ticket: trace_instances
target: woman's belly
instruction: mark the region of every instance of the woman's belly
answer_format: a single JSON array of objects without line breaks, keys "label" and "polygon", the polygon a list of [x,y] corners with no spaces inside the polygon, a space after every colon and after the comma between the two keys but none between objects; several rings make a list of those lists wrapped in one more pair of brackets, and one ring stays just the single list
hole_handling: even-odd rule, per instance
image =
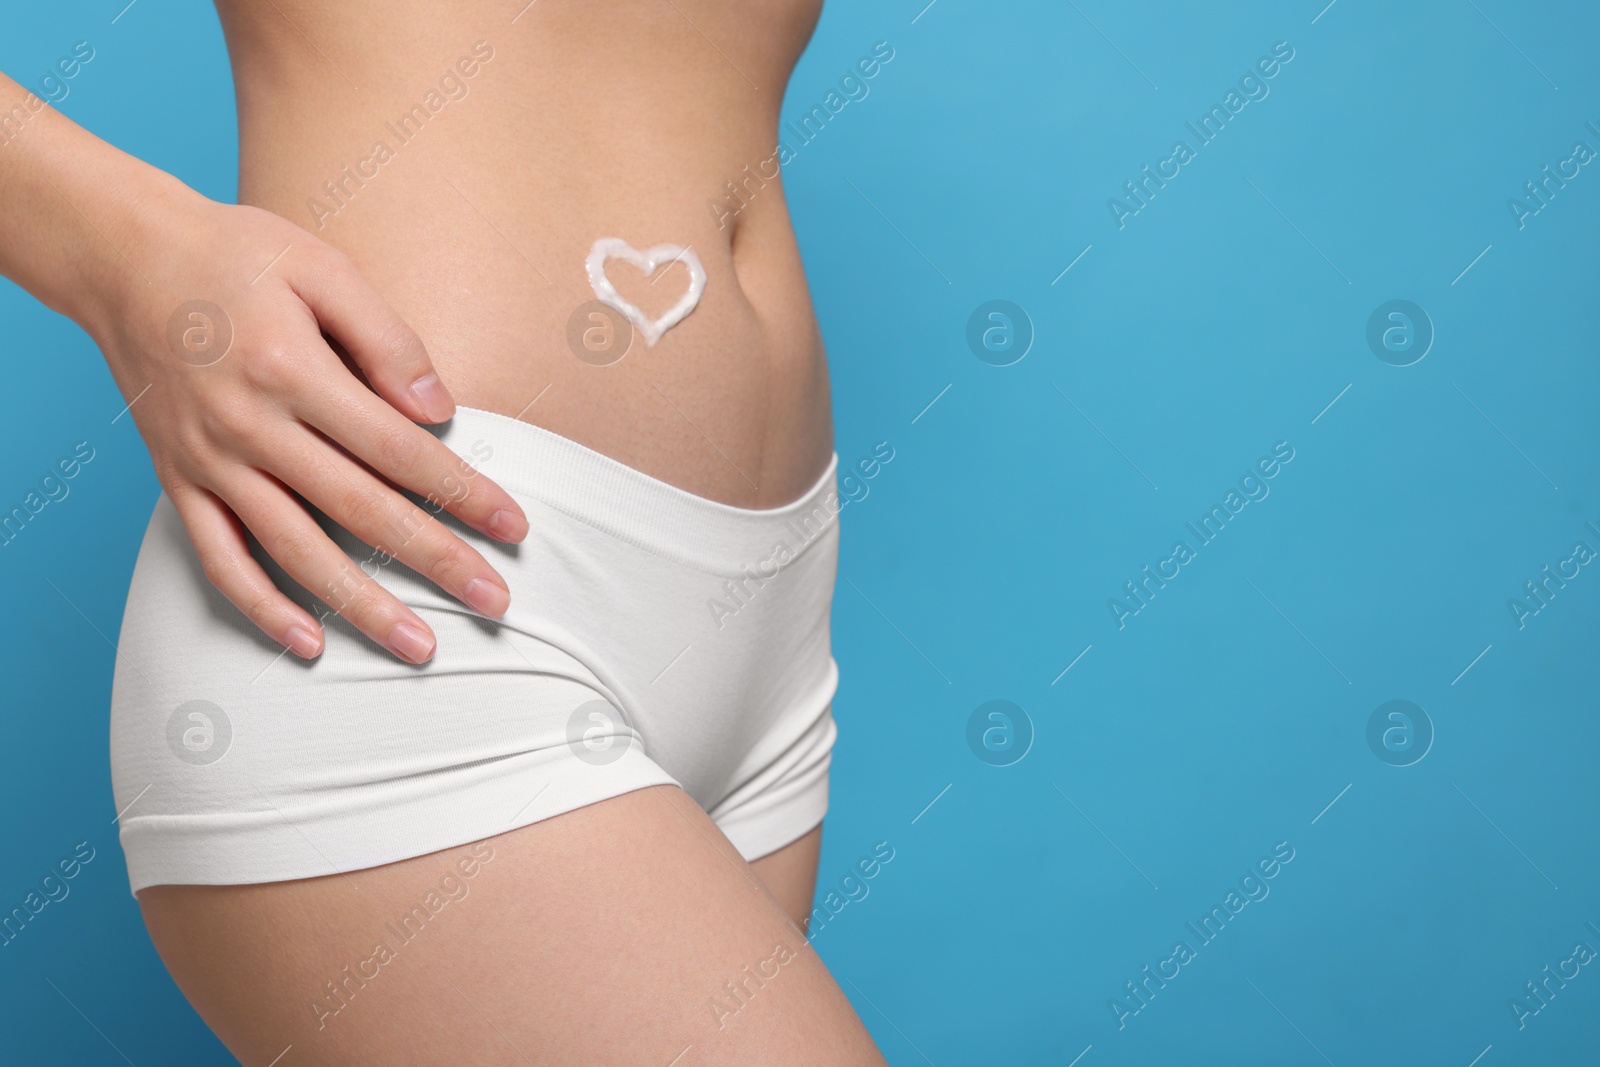
[{"label": "woman's belly", "polygon": [[[746,508],[773,507],[798,497],[825,469],[832,449],[826,364],[776,169],[777,113],[787,78],[816,21],[819,0],[549,0],[450,4],[218,0],[235,70],[241,141],[240,201],[273,210],[347,253],[420,336],[458,403],[528,420],[695,494]],[[703,266],[707,281],[696,309],[651,346],[638,330],[621,358],[596,310],[585,262],[596,239],[610,237],[642,250],[661,244],[686,246]],[[621,297],[654,320],[688,290],[689,270],[680,262],[649,277],[613,258],[606,271]]]}]

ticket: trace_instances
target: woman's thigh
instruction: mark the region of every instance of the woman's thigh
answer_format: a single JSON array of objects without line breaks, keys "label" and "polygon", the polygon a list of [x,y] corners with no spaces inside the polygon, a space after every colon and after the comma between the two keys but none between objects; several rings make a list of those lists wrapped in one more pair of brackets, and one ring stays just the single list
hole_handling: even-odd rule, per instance
[{"label": "woman's thigh", "polygon": [[805,835],[781,849],[752,861],[751,866],[785,912],[803,930],[807,931],[814,898],[820,851],[822,828],[820,824]]},{"label": "woman's thigh", "polygon": [[[157,949],[192,1004],[242,1063],[264,1067],[286,1051],[282,1067],[325,1064],[482,1064],[866,1065],[884,1063],[849,1003],[788,912],[699,806],[674,786],[639,789],[466,847],[324,878],[240,886],[155,886],[140,892],[140,904]],[[797,894],[818,831],[758,862],[780,873],[780,897]]]}]

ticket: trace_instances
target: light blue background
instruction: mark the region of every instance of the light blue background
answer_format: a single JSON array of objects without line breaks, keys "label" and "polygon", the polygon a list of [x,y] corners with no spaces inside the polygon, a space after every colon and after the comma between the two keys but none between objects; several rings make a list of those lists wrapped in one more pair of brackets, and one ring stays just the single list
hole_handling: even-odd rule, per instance
[{"label": "light blue background", "polygon": [[[846,513],[835,621],[840,733],[821,875],[824,892],[883,840],[896,857],[814,940],[893,1064],[978,1064],[1540,1064],[1594,1062],[1600,1045],[1600,967],[1588,966],[1520,1031],[1507,1001],[1581,940],[1600,949],[1600,872],[1595,842],[1600,567],[1588,566],[1520,631],[1506,602],[1581,539],[1600,551],[1600,391],[1595,336],[1600,169],[1589,165],[1519,230],[1506,202],[1600,123],[1599,14],[1576,0],[1178,4],[841,2],[831,5],[790,87],[785,116],[807,112],[879,40],[896,56],[784,171],[831,360],[841,461],[888,440],[897,454]],[[108,784],[106,713],[120,613],[140,534],[157,490],[146,452],[94,347],[77,327],[0,282],[0,334],[10,414],[0,427],[0,504],[8,511],[81,439],[97,457],[0,557],[5,740],[0,911],[11,909],[81,839],[99,854],[0,955],[0,1027],[8,1062],[88,1065],[133,1064],[229,1062],[162,970],[127,891]],[[9,10],[0,68],[27,83],[83,38],[98,50],[61,108],[93,131],[219,200],[233,197],[236,145],[229,74],[214,13],[194,0],[115,1]],[[1229,126],[1119,231],[1105,202],[1158,158],[1278,40],[1296,54]],[[1279,440],[1296,454],[1218,538],[1119,630],[1106,603],[1169,547]],[[1023,306],[1037,336],[1025,359],[1004,368],[978,360],[964,339],[973,308],[997,297]],[[1394,368],[1366,347],[1367,316],[1391,298],[1417,302],[1438,333],[1426,359]],[[965,739],[972,710],[996,697],[1021,705],[1035,734],[1025,758],[1004,768],[978,760]],[[1391,698],[1419,703],[1437,733],[1425,759],[1389,766],[1367,746],[1367,717]],[[1296,855],[1210,946],[1187,931],[1279,840]],[[1123,1029],[1108,1003],[1183,938],[1199,952]]]}]

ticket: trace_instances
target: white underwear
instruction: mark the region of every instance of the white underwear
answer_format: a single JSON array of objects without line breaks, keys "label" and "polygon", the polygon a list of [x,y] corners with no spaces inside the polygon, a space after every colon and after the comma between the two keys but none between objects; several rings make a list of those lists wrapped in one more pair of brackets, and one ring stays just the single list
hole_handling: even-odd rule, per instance
[{"label": "white underwear", "polygon": [[[521,546],[499,545],[440,511],[439,518],[487,557],[509,584],[512,607],[500,622],[480,617],[397,561],[388,561],[322,516],[319,521],[345,552],[432,626],[438,639],[436,656],[420,668],[400,662],[334,614],[325,617],[326,651],[310,663],[282,653],[208,583],[171,501],[159,498],[136,563],[123,622],[112,697],[110,763],[132,891],[159,884],[244,884],[329,875],[376,866],[472,842],[652,784],[678,784],[706,810],[748,860],[773,852],[820,824],[826,809],[837,669],[830,651],[829,616],[838,555],[837,458],[801,500],[773,510],[744,510],[693,495],[541,428],[489,412],[462,408],[435,435],[519,500],[532,528]],[[327,610],[255,548],[281,589],[317,616]]]}]

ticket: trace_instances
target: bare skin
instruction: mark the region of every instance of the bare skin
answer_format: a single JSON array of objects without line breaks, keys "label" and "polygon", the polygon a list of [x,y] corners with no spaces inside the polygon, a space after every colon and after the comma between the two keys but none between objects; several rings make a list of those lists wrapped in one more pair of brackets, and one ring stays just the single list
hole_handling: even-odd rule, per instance
[{"label": "bare skin", "polygon": [[[825,361],[781,186],[772,166],[782,90],[818,16],[817,0],[539,2],[512,18],[491,2],[321,5],[308,0],[224,0],[219,9],[231,49],[240,114],[240,206],[216,204],[88,134],[47,107],[33,113],[20,86],[1,76],[0,271],[84,327],[100,347],[213,583],[267,634],[303,657],[321,653],[321,624],[274,589],[247,549],[247,529],[294,578],[403,660],[430,659],[436,638],[421,620],[358,571],[314,528],[295,494],[490,618],[505,612],[506,585],[480,555],[382,483],[436,498],[469,524],[503,541],[521,541],[528,527],[519,507],[487,478],[475,478],[459,499],[456,457],[409,421],[442,422],[459,402],[534,422],[692,492],[741,507],[773,507],[796,498],[827,467],[832,437]],[[582,267],[590,245],[600,236],[692,247],[710,279],[699,307],[652,348],[636,338],[627,357],[604,367],[583,361],[568,346],[568,323],[594,297]],[[200,367],[174,353],[168,325],[193,300],[212,302],[232,326],[232,346],[217,363]],[[616,263],[610,271],[624,298],[657,315],[682,291],[686,269],[676,264],[649,281]],[[729,213],[734,180],[749,203]]]},{"label": "bare skin", "polygon": [[[264,1067],[291,1046],[281,1064],[647,1064],[803,1067],[884,1064],[844,996],[790,915],[751,869],[692,800],[673,787],[653,786],[474,845],[328,879],[234,887],[156,886],[139,894],[147,922],[163,958],[189,999],[243,1064]],[[398,920],[433,891],[450,898],[433,919],[398,929]],[[486,845],[493,855],[467,878],[457,862],[482,856]]]},{"label": "bare skin", "polygon": [[[826,364],[780,182],[749,186],[748,208],[720,216],[708,202],[731,203],[726,183],[773,156],[782,92],[820,12],[820,0],[538,2],[511,21],[524,1],[331,5],[310,0],[223,0],[219,5],[237,79],[241,138],[241,200],[281,214],[343,250],[421,338],[458,402],[528,419],[692,492],[741,507],[772,507],[798,497],[826,467],[832,447]],[[620,363],[597,368],[573,356],[565,335],[572,311],[594,298],[582,266],[593,241],[616,236],[642,248],[666,241],[693,248],[710,277],[700,307],[652,348],[640,341]],[[630,266],[613,264],[611,274],[624,295],[653,315],[666,309],[688,284],[682,265],[649,282]],[[415,132],[399,120],[465,58],[476,61],[476,73]],[[380,140],[394,151],[391,161],[360,166]]]},{"label": "bare skin", "polygon": [[[434,634],[320,534],[299,497],[490,618],[506,611],[506,586],[486,559],[396,492],[396,486],[433,497],[476,530],[510,543],[527,535],[527,517],[488,477],[458,479],[459,460],[415,423],[444,421],[459,403],[535,422],[693,493],[752,509],[795,500],[824,471],[832,448],[826,365],[779,179],[747,180],[773,156],[782,91],[819,15],[820,0],[540,0],[536,3],[218,0],[239,96],[240,205],[215,204],[43,108],[14,109],[26,92],[0,75],[0,271],[84,327],[100,347],[213,583],[267,634],[305,658],[322,653],[321,624],[280,594],[248,552],[247,531],[297,580],[398,657],[420,663],[434,654]],[[680,790],[639,790],[465,848],[327,878],[246,886],[152,886],[138,897],[154,942],[185,995],[245,1064],[883,1064],[882,1056],[802,932],[814,891],[821,828],[750,865]],[[592,296],[582,265],[600,236],[692,246],[710,279],[700,307],[652,348],[636,338],[624,359],[601,367],[568,347],[568,322]],[[215,364],[174,352],[167,329],[176,308],[199,298],[216,304],[232,327],[232,348]],[[450,876],[467,889],[388,961],[365,965],[385,928]],[[681,264],[648,279],[614,264],[610,274],[625,298],[657,315],[684,290]],[[740,181],[747,204],[730,215],[728,181]],[[391,124],[421,114],[403,137]]]}]

